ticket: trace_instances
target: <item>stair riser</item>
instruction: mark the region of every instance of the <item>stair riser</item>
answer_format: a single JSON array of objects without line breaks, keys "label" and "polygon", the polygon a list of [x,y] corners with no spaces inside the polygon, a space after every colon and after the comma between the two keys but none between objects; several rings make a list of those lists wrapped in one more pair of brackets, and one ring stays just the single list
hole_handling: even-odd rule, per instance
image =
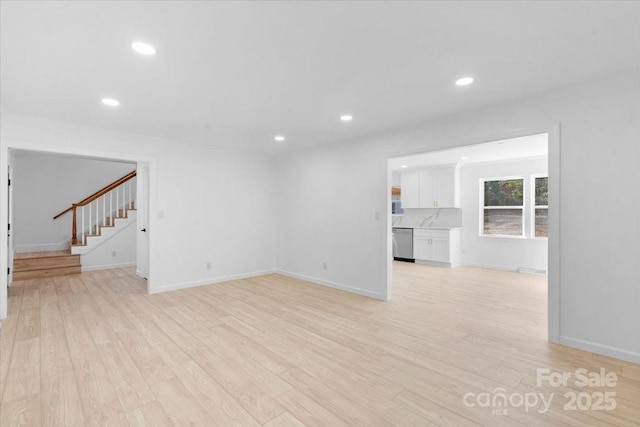
[{"label": "stair riser", "polygon": [[109,221],[107,221],[107,225],[103,226],[102,222],[97,226],[93,226],[90,232],[84,236],[89,239],[100,236],[105,236],[111,234],[117,234],[118,230],[115,230],[124,225],[128,225],[130,222],[134,222],[136,219],[136,211],[130,211],[128,216],[124,217],[116,217],[112,225],[109,225]]},{"label": "stair riser", "polygon": [[90,252],[107,241],[127,227],[136,222],[137,212],[136,210],[128,210],[126,217],[115,217],[114,226],[110,227],[98,227],[100,234],[85,235],[85,242],[79,241],[77,245],[71,245],[71,254],[84,255]]},{"label": "stair riser", "polygon": [[80,259],[79,255],[68,255],[66,256],[61,256],[41,258],[23,259],[14,259],[14,272],[25,271],[30,270],[52,268],[63,267],[80,266]]},{"label": "stair riser", "polygon": [[52,277],[68,275],[81,273],[81,268],[78,264],[78,266],[55,268],[37,270],[25,271],[20,271],[18,272],[14,271],[13,276],[13,281],[32,279]]},{"label": "stair riser", "polygon": [[118,216],[114,217],[107,217],[105,220],[101,219],[98,220],[98,224],[94,224],[89,232],[87,236],[95,235],[99,233],[104,234],[105,230],[109,230],[125,221],[135,220],[137,212],[136,210],[131,209],[124,212],[119,209]]}]

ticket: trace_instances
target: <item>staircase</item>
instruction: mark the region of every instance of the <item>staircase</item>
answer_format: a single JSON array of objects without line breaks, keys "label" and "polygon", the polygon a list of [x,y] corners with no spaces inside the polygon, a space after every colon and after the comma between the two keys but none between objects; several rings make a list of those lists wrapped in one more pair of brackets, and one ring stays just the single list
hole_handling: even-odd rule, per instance
[{"label": "staircase", "polygon": [[73,274],[79,274],[81,271],[80,256],[72,254],[68,251],[61,251],[39,252],[16,254],[13,265],[13,280],[22,280],[51,277]]},{"label": "staircase", "polygon": [[69,212],[73,213],[70,250],[61,251],[39,252],[17,254],[14,260],[13,280],[22,280],[57,276],[81,273],[81,256],[90,252],[129,226],[135,224],[137,212],[135,206],[135,182],[136,172],[135,170],[115,181],[81,201],[72,205],[54,217],[54,220]]},{"label": "staircase", "polygon": [[82,241],[76,244],[71,244],[71,253],[75,255],[83,255],[88,253],[99,246],[130,225],[135,224],[137,216],[137,211],[133,202],[131,202],[128,208],[118,210],[117,216],[104,218],[102,224],[96,225],[91,230],[93,234],[84,234]]}]

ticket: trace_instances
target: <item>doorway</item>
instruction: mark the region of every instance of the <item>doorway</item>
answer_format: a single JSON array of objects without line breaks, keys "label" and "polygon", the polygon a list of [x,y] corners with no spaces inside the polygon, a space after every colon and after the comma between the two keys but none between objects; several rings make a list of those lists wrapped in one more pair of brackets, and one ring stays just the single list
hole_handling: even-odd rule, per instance
[{"label": "doorway", "polygon": [[[389,267],[388,294],[390,298],[393,273],[393,228],[414,228],[415,262],[448,268],[458,265],[547,275],[548,340],[557,342],[559,334],[559,259],[558,225],[559,211],[559,141],[557,129],[550,129],[545,132],[525,134],[484,143],[460,146],[450,149],[418,153],[390,158],[388,162],[389,228],[388,237]],[[397,195],[400,191],[401,215],[393,214],[392,207],[398,212]],[[505,193],[517,196],[515,201],[496,196]],[[442,180],[443,185],[432,184]],[[403,271],[412,267],[403,265]]]},{"label": "doorway", "polygon": [[[149,190],[153,187],[153,175],[155,168],[155,159],[147,156],[127,155],[116,154],[108,152],[76,149],[67,147],[46,147],[28,142],[12,141],[3,151],[0,161],[0,186],[8,185],[8,174],[10,169],[12,176],[16,173],[13,156],[18,152],[23,151],[36,152],[43,155],[58,156],[79,159],[91,159],[106,162],[120,162],[127,163],[131,169],[144,170],[143,179],[138,182],[134,189],[138,189],[138,200],[142,201],[137,207],[137,218],[135,223],[131,226],[136,235],[134,247],[136,271],[143,277],[147,279],[146,284],[147,292],[151,292],[152,280],[151,255],[149,239],[149,211],[152,202],[150,198],[153,192]],[[9,231],[9,217],[15,217],[15,199],[11,203],[8,197],[1,197],[0,202],[0,221]],[[7,317],[7,291],[10,277],[3,275],[0,285],[0,319]],[[11,266],[12,261],[10,257],[16,245],[15,240],[7,239],[7,256],[0,257],[0,268],[7,268]],[[13,197],[18,189],[14,187]],[[12,233],[11,239],[16,236]],[[139,250],[142,245],[143,251]]]}]

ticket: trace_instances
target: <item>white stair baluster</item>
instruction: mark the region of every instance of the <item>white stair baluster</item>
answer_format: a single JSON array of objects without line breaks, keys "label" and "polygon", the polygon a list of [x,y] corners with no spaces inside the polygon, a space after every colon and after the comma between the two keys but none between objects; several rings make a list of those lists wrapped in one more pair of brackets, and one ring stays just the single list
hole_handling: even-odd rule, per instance
[{"label": "white stair baluster", "polygon": [[106,196],[104,195],[100,198],[102,198],[103,209],[102,211],[103,219],[102,224],[103,222],[103,226],[106,226]]},{"label": "white stair baluster", "polygon": [[91,235],[92,223],[91,225],[92,218],[91,203],[88,204],[89,208],[88,213],[89,223],[88,234]]},{"label": "white stair baluster", "polygon": [[116,218],[119,217],[118,205],[119,203],[119,192],[120,186],[116,187]]},{"label": "white stair baluster", "polygon": [[97,199],[96,198],[95,215],[96,225],[95,232],[96,236],[98,234],[99,226],[99,203],[98,205],[99,200]]},{"label": "white stair baluster", "polygon": [[110,215],[110,226],[113,226],[113,190],[109,192],[110,204],[110,211],[109,209]]},{"label": "white stair baluster", "polygon": [[81,236],[80,240],[81,244],[85,244],[85,240],[84,221],[84,206],[81,206],[81,225],[80,232]]}]

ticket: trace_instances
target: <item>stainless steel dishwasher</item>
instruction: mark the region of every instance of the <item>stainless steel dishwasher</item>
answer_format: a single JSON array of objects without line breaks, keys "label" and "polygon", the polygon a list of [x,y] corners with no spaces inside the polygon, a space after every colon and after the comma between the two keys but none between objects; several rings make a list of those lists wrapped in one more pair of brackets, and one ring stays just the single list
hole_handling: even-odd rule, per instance
[{"label": "stainless steel dishwasher", "polygon": [[413,228],[408,228],[392,227],[393,245],[393,254],[394,260],[414,262],[413,251]]}]

